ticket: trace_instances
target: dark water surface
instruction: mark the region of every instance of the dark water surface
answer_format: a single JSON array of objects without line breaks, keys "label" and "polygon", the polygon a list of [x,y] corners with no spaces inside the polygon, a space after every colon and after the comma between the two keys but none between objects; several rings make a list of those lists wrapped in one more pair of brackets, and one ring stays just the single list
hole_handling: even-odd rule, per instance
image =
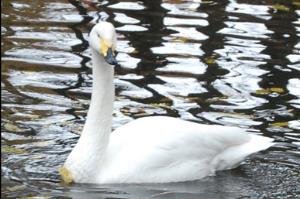
[{"label": "dark water surface", "polygon": [[[1,4],[1,54],[2,58],[1,75],[1,111],[2,115],[1,124],[1,152],[2,178],[1,198],[17,198],[35,196],[50,198],[180,198],[184,199],[197,198],[297,198],[300,194],[300,65],[300,3],[296,0],[276,0],[259,1],[235,0],[203,1],[191,0],[99,1],[51,0],[47,1],[15,0],[3,0]],[[116,88],[113,129],[137,118],[150,115],[167,115],[202,123],[238,126],[260,132],[266,136],[275,138],[279,144],[246,160],[244,164],[233,170],[220,172],[216,176],[203,179],[195,182],[141,185],[77,185],[67,186],[60,183],[57,169],[65,160],[77,140],[86,116],[91,92],[92,79],[90,66],[90,53],[86,39],[93,23],[100,19],[110,21],[116,26],[118,34],[118,59],[121,65],[116,70],[115,80]]]}]

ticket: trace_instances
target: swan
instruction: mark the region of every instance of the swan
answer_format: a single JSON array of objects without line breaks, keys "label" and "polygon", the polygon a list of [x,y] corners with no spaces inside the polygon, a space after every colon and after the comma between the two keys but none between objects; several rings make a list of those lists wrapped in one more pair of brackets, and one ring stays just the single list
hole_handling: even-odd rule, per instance
[{"label": "swan", "polygon": [[122,183],[162,183],[188,181],[200,179],[206,176],[213,175],[216,171],[234,168],[250,154],[266,149],[274,144],[273,139],[251,134],[244,129],[237,127],[229,127],[218,125],[205,125],[166,116],[152,116],[140,118],[121,126],[111,133],[114,92],[114,65],[118,63],[115,58],[115,52],[117,39],[114,26],[108,22],[98,22],[92,29],[89,35],[89,44],[91,49],[93,78],[92,95],[86,121],[81,135],[76,145],[67,158],[64,164],[59,170],[62,180],[67,183],[95,183],[99,184]]}]

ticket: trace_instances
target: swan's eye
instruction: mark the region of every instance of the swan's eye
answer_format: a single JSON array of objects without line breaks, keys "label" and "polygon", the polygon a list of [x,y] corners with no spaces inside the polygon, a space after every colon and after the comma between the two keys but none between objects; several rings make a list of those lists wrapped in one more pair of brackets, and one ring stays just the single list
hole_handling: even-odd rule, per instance
[{"label": "swan's eye", "polygon": [[100,38],[100,34],[98,32],[97,34],[98,38]]}]

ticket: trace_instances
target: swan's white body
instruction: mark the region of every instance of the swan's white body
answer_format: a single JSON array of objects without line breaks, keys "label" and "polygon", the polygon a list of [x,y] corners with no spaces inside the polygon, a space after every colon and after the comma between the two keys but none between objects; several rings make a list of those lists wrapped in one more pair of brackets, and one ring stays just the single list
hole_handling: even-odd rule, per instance
[{"label": "swan's white body", "polygon": [[103,50],[101,46],[97,45],[98,38],[107,40],[108,48],[114,45],[115,39],[115,31],[111,23],[101,22],[93,28],[90,34],[90,44],[92,52],[93,70],[93,83],[92,98],[86,122],[80,139],[64,164],[64,169],[68,171],[68,175],[72,177],[72,181],[80,183],[163,183],[196,180],[213,174],[218,170],[230,169],[236,166],[247,156],[258,151],[263,150],[273,145],[273,139],[247,133],[244,129],[217,125],[204,125],[164,116],[148,117],[135,120],[111,132],[114,91],[113,79],[114,71],[113,66],[107,64],[99,51]]}]

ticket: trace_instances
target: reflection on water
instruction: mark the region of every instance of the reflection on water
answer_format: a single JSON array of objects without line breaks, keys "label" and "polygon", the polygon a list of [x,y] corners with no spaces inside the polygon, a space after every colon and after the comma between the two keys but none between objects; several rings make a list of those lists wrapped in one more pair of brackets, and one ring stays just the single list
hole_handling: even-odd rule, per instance
[{"label": "reflection on water", "polygon": [[[265,197],[294,198],[300,191],[299,183],[300,107],[300,41],[300,4],[296,1],[249,1],[239,0],[215,1],[176,0],[148,1],[96,1],[92,0],[80,1],[26,1],[22,0],[8,1],[1,1],[1,49],[2,63],[1,72],[2,104],[1,111],[2,193],[2,197],[47,196],[55,198],[237,198],[261,198]],[[116,71],[116,97],[113,128],[120,126],[135,118],[152,115],[167,115],[203,123],[239,126],[261,132],[266,136],[272,137],[281,143],[265,152],[257,154],[237,169],[218,173],[216,177],[210,177],[194,182],[146,185],[79,185],[67,186],[60,184],[57,169],[63,162],[77,140],[85,119],[91,92],[92,79],[90,67],[90,53],[86,39],[92,24],[99,20],[108,20],[116,26],[118,33],[118,59],[121,65]]]}]

